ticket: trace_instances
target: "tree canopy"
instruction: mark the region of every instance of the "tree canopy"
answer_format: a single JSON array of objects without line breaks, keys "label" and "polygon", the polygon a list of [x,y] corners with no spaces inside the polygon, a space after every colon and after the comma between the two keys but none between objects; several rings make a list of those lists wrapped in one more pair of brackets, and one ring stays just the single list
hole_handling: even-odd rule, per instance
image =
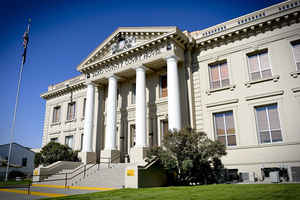
[{"label": "tree canopy", "polygon": [[78,152],[77,151],[73,151],[70,147],[54,142],[50,142],[42,148],[41,152],[36,154],[35,157],[35,165],[36,167],[40,165],[41,164],[45,165],[49,165],[55,162],[60,161],[79,161],[78,156],[77,157]]},{"label": "tree canopy", "polygon": [[158,158],[158,162],[170,173],[173,180],[172,184],[181,185],[188,185],[192,183],[202,184],[217,183],[222,179],[224,169],[220,159],[222,156],[226,155],[226,149],[224,145],[217,141],[210,140],[204,132],[196,132],[194,129],[186,128],[179,131],[170,131],[164,135],[162,142],[163,143],[162,147],[154,147],[149,150],[147,156],[147,161],[150,161],[154,157]]}]

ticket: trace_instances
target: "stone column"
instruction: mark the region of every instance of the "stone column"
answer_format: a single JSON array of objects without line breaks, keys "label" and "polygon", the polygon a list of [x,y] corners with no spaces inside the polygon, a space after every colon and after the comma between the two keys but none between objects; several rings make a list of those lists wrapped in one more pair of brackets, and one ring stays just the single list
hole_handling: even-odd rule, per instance
[{"label": "stone column", "polygon": [[181,121],[181,117],[180,96],[179,80],[178,71],[178,67],[177,65],[178,61],[176,56],[171,56],[166,58],[167,64],[167,72],[168,102],[168,126],[169,130],[171,130],[175,129],[179,130],[182,128]]},{"label": "stone column", "polygon": [[84,129],[83,144],[83,148],[81,153],[80,156],[83,162],[86,163],[92,161],[96,161],[96,154],[93,150],[92,143],[93,137],[93,133],[94,113],[94,108],[95,88],[95,84],[90,81],[88,82],[87,83],[87,88],[85,116],[84,117]]},{"label": "stone column", "polygon": [[147,143],[146,128],[146,75],[145,68],[141,66],[141,67],[136,68],[136,147],[146,147]]},{"label": "stone column", "polygon": [[130,162],[133,163],[137,164],[144,165],[146,164],[144,159],[145,159],[147,148],[147,141],[146,120],[146,68],[142,66],[140,66],[136,68],[136,145],[130,152]]},{"label": "stone column", "polygon": [[116,76],[110,76],[108,80],[108,86],[107,111],[107,115],[105,144],[105,150],[116,150],[116,119],[117,99],[117,80]]},{"label": "stone column", "polygon": [[100,160],[104,162],[120,162],[120,152],[117,150],[116,145],[116,120],[117,100],[117,76],[111,75],[108,79],[108,89],[107,108],[106,128],[105,139],[105,146],[103,151],[101,151],[101,158]]}]

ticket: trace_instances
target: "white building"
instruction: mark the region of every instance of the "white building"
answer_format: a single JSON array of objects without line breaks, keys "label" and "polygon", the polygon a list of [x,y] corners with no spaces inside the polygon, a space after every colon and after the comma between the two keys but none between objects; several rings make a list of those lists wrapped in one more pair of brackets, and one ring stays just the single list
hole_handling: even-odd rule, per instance
[{"label": "white building", "polygon": [[43,146],[52,140],[71,146],[74,150],[80,150],[83,161],[109,158],[114,162],[124,162],[128,154],[130,162],[143,163],[146,149],[154,145],[161,145],[162,135],[169,129],[180,129],[187,126],[206,132],[211,139],[223,142],[227,147],[228,155],[221,159],[228,169],[237,169],[241,172],[254,172],[259,179],[263,168],[287,168],[290,178],[295,181],[300,179],[300,136],[299,132],[300,90],[300,26],[299,22],[300,0],[290,0],[231,20],[206,29],[192,32],[180,30],[176,27],[120,27],[96,48],[77,68],[81,75],[49,87],[47,91],[40,96],[46,100],[46,110],[44,126]]},{"label": "white building", "polygon": [[[12,143],[11,154],[9,172],[14,171],[19,171],[27,175],[32,175],[32,174],[34,167],[34,159],[35,153],[28,148],[16,143]],[[0,165],[0,180],[4,179],[7,167],[6,166],[7,160],[8,162],[8,157],[10,144],[3,144],[1,145],[0,146],[0,158],[1,164],[5,164],[4,165]]]}]

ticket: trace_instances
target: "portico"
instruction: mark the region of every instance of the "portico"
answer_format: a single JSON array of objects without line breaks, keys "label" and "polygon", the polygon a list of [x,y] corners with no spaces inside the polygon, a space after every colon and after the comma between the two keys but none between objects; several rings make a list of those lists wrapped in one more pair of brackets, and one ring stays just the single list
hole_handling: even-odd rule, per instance
[{"label": "portico", "polygon": [[[146,41],[140,45],[133,42],[137,40],[138,36],[127,36],[129,33],[124,33],[120,30],[115,36],[114,42],[107,41],[111,47],[115,48],[111,55],[98,60],[93,57],[99,54],[96,52],[79,66],[78,70],[86,74],[87,93],[86,98],[86,109],[84,125],[83,152],[93,152],[93,143],[92,138],[96,131],[93,130],[93,123],[97,124],[102,120],[94,118],[94,111],[95,103],[105,101],[104,125],[105,129],[97,130],[98,134],[104,134],[104,147],[101,153],[101,159],[113,162],[120,162],[122,155],[128,154],[130,158],[130,162],[139,163],[144,163],[145,152],[149,145],[149,133],[150,125],[148,125],[150,120],[148,116],[158,114],[152,112],[150,108],[151,102],[150,96],[155,96],[158,94],[150,94],[151,91],[147,90],[147,76],[155,77],[162,71],[166,71],[168,84],[167,111],[168,129],[177,129],[178,130],[182,128],[181,111],[180,84],[178,70],[178,63],[184,60],[183,54],[184,50],[182,44],[172,38],[175,36],[170,35],[165,38],[158,37],[157,40]],[[127,84],[128,80],[135,80],[135,105],[130,105],[128,110],[128,103],[125,101],[126,97],[122,96],[122,85]],[[125,123],[117,116],[123,113],[135,115],[134,120],[136,134],[134,139],[132,133],[121,136],[121,132],[125,130],[124,124],[129,124],[127,119]],[[95,102],[95,85],[101,85],[106,94],[102,95],[103,99]],[[133,145],[123,144],[123,149],[120,148],[120,139],[127,140],[135,140]],[[120,36],[125,40],[129,38],[131,42],[122,47],[124,41],[120,40]],[[127,107],[118,103],[119,98],[122,98],[121,102],[127,105]],[[154,132],[153,127],[151,127],[151,132]],[[159,87],[159,82],[155,84]],[[181,36],[186,39],[184,35]],[[157,96],[155,100],[159,99]],[[98,51],[101,51],[101,47]],[[135,111],[129,111],[130,109]],[[130,34],[135,35],[135,33]]]}]

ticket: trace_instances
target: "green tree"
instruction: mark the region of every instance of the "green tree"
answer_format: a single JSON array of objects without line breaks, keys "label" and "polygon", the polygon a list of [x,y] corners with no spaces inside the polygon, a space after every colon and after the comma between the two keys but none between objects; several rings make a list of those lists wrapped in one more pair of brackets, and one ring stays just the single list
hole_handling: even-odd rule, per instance
[{"label": "green tree", "polygon": [[37,166],[41,164],[48,165],[58,161],[79,161],[78,157],[78,153],[77,151],[73,151],[70,147],[54,142],[50,142],[42,148],[42,149],[39,156],[39,154],[36,154],[35,159],[35,165]]},{"label": "green tree", "polygon": [[172,184],[181,185],[188,185],[192,183],[206,184],[213,183],[218,183],[222,178],[222,173],[224,172],[224,168],[221,162],[220,158],[226,154],[226,149],[224,145],[217,141],[213,141],[208,138],[204,132],[197,132],[193,129],[189,128],[185,128],[180,131],[169,131],[164,137],[162,142],[164,146],[160,147],[153,147],[148,152],[146,161],[150,162],[154,157],[158,158],[158,162],[167,170],[173,179]]}]

